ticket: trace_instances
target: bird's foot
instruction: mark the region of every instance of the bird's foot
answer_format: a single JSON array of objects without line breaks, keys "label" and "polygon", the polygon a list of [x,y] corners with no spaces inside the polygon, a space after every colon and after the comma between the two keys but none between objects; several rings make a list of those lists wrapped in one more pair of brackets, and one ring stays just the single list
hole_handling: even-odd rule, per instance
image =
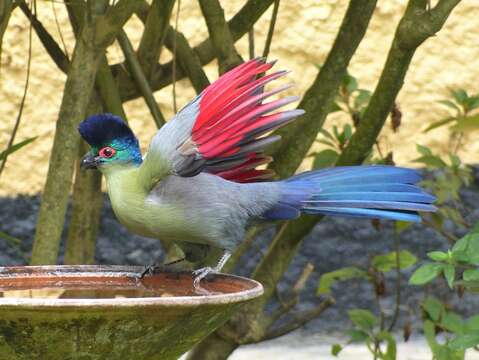
[{"label": "bird's foot", "polygon": [[200,281],[206,277],[208,275],[213,273],[217,273],[217,272],[214,268],[208,267],[204,267],[193,271],[192,273],[194,277],[193,285],[196,290],[201,289],[200,285]]},{"label": "bird's foot", "polygon": [[145,266],[144,270],[138,277],[139,280],[143,279],[146,275],[151,276],[155,274],[155,273],[162,272],[171,271],[172,266],[179,263],[183,262],[186,258],[182,258],[163,264],[159,264],[155,263],[151,265]]}]

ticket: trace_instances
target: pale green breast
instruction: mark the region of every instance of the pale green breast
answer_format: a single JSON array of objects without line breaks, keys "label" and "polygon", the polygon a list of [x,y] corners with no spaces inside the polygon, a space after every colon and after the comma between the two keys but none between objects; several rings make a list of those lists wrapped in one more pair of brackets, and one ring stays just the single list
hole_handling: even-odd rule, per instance
[{"label": "pale green breast", "polygon": [[191,236],[189,227],[182,210],[173,204],[151,201],[138,180],[139,173],[137,168],[130,168],[110,172],[106,174],[108,190],[113,210],[119,221],[130,231],[146,237],[160,238],[167,241],[183,240],[187,239]]}]

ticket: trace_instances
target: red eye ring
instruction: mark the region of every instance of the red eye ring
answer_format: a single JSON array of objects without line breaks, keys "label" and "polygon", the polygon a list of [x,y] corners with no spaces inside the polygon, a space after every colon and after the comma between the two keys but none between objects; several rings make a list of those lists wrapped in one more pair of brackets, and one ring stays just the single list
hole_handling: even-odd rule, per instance
[{"label": "red eye ring", "polygon": [[113,148],[108,146],[106,147],[104,147],[99,150],[98,155],[103,158],[110,158],[114,156],[116,152],[117,151]]}]

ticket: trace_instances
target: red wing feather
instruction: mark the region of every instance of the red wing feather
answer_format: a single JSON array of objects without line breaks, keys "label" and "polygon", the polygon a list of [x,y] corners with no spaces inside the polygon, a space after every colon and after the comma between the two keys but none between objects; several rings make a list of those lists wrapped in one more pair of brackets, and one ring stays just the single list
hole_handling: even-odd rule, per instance
[{"label": "red wing feather", "polygon": [[244,63],[226,73],[205,89],[200,96],[199,105],[199,113],[193,126],[191,136],[186,142],[180,145],[179,149],[184,156],[193,156],[204,163],[204,171],[210,172],[229,180],[241,182],[259,181],[273,177],[272,171],[254,169],[265,162],[266,157],[261,154],[264,148],[273,142],[279,140],[279,136],[262,136],[290,122],[303,113],[303,110],[290,110],[273,113],[279,108],[298,100],[298,97],[287,97],[267,102],[263,102],[268,98],[289,88],[289,84],[266,92],[262,91],[266,84],[286,74],[286,71],[279,71],[265,76],[261,76],[273,66],[275,62],[265,63],[264,59],[257,58]]}]

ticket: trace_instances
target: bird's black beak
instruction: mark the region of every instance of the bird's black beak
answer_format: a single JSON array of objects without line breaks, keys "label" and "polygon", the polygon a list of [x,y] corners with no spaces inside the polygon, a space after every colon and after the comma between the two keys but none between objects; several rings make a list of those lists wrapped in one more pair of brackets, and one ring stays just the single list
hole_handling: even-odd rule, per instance
[{"label": "bird's black beak", "polygon": [[88,169],[96,169],[97,167],[97,162],[95,156],[94,157],[91,153],[87,153],[82,159],[80,164],[80,168],[83,170]]}]

